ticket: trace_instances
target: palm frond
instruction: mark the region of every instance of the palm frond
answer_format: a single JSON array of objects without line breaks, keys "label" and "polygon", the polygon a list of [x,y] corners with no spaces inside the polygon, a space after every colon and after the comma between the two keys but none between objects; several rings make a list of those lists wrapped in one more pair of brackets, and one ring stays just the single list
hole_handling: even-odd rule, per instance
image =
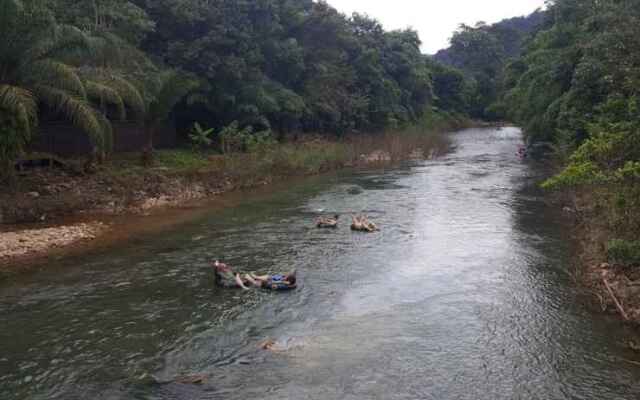
[{"label": "palm frond", "polygon": [[142,119],[146,112],[145,102],[142,95],[136,86],[131,83],[128,79],[119,75],[116,71],[102,68],[85,68],[79,70],[80,75],[88,82],[93,82],[102,85],[111,89],[117,93],[124,103],[132,112],[136,119]]},{"label": "palm frond", "polygon": [[37,117],[38,109],[36,100],[30,91],[20,87],[0,84],[0,107],[11,111],[17,115],[21,121],[28,129],[30,131],[37,122]]},{"label": "palm frond", "polygon": [[146,112],[146,106],[142,95],[138,89],[127,79],[114,75],[112,75],[106,83],[115,89],[120,95],[125,103],[132,111],[136,119],[142,119]]},{"label": "palm frond", "polygon": [[111,104],[115,106],[117,110],[118,117],[121,121],[126,119],[126,109],[124,101],[118,92],[109,86],[97,82],[89,81],[85,84],[87,92],[88,98],[99,101],[102,104]]},{"label": "palm frond", "polygon": [[107,66],[110,68],[123,69],[138,73],[148,73],[156,68],[146,54],[139,49],[120,37],[108,31],[101,31],[93,33],[92,42],[92,47],[96,51],[94,59],[96,65]]},{"label": "palm frond", "polygon": [[125,46],[131,46],[125,43],[122,43],[120,38],[109,32],[101,31],[99,32],[95,32],[91,39],[94,47],[96,50],[96,55],[95,60],[98,65],[104,65],[117,66],[121,65],[124,56],[123,55]]},{"label": "palm frond", "polygon": [[148,119],[158,122],[166,119],[174,107],[191,92],[199,87],[199,82],[195,79],[178,71],[171,70],[163,73],[159,78],[161,83],[160,90],[155,98],[149,106]]},{"label": "palm frond", "polygon": [[60,55],[71,50],[77,50],[86,51],[89,56],[95,51],[93,43],[88,35],[76,27],[68,25],[55,25],[52,34],[37,41],[31,45],[22,58],[22,65],[26,66],[36,61],[51,58],[59,58]]},{"label": "palm frond", "polygon": [[94,144],[100,148],[104,148],[105,142],[105,133],[103,124],[100,120],[104,117],[84,99],[80,98],[69,93],[54,87],[43,85],[38,85],[33,89],[38,98],[54,110],[62,114],[74,124],[88,135]]},{"label": "palm frond", "polygon": [[21,80],[31,85],[37,85],[41,83],[66,91],[71,92],[82,98],[86,98],[86,92],[82,81],[75,68],[61,62],[55,61],[51,59],[44,59],[32,63],[24,68],[19,72]]},{"label": "palm frond", "polygon": [[[22,88],[6,85],[0,85],[0,115],[7,111],[17,121],[19,129],[13,133],[17,135],[13,140],[17,139],[19,144],[18,148],[22,149],[23,144],[28,142],[32,135],[34,128],[37,124],[37,105],[35,100],[30,92]],[[4,138],[0,138],[0,143]],[[0,155],[0,159],[4,158]]]}]

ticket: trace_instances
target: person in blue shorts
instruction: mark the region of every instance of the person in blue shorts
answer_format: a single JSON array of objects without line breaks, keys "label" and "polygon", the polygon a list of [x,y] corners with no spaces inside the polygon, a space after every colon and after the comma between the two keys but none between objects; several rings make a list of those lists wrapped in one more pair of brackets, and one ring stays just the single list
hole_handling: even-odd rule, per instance
[{"label": "person in blue shorts", "polygon": [[272,290],[286,290],[295,289],[297,285],[296,271],[295,270],[285,275],[279,274],[258,276],[251,274],[247,274],[245,277],[250,283],[256,287]]}]

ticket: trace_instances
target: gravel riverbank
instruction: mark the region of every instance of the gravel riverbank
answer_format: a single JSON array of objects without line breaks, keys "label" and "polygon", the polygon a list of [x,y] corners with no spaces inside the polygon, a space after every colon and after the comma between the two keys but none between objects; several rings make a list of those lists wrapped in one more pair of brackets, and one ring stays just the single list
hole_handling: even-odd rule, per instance
[{"label": "gravel riverbank", "polygon": [[53,249],[61,248],[86,241],[91,241],[97,238],[99,234],[103,232],[107,229],[106,225],[100,222],[90,222],[54,227],[50,227],[38,229],[29,229],[6,232],[0,232],[0,265],[18,262],[27,258],[42,256]]}]

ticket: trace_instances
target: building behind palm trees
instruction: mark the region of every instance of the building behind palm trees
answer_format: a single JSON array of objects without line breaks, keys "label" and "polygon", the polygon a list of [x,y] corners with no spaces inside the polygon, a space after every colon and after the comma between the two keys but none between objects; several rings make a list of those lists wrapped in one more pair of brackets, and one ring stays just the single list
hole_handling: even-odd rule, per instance
[{"label": "building behind palm trees", "polygon": [[[65,157],[81,156],[91,154],[93,145],[89,137],[81,130],[68,122],[60,120],[61,121],[42,121],[27,151],[38,152],[44,152]],[[111,123],[113,134],[113,152],[133,152],[142,151],[147,143],[144,127],[135,121],[116,121]],[[176,131],[172,124],[168,123],[158,129],[154,135],[154,147],[159,149],[176,147],[178,142]]]}]

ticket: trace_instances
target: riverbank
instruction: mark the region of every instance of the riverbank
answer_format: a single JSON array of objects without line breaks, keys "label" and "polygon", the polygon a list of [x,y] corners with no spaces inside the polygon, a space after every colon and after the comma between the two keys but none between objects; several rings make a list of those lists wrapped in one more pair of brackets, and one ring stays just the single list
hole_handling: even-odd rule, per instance
[{"label": "riverbank", "polygon": [[[624,216],[625,222],[620,220],[621,215],[616,215],[616,198],[608,188],[595,186],[575,186],[555,191],[547,191],[547,199],[555,207],[562,208],[572,231],[572,240],[575,246],[575,251],[572,275],[578,285],[590,292],[593,308],[620,319],[633,326],[640,327],[640,265],[636,262],[622,262],[612,257],[610,249],[612,239],[619,238],[632,239],[634,236],[628,226],[634,226],[634,218],[631,214]],[[553,162],[553,170],[557,173],[562,170],[563,164]],[[635,351],[640,351],[640,345],[633,345]]]},{"label": "riverbank", "polygon": [[[463,128],[469,122],[460,120],[425,128],[417,128],[377,135],[364,135],[349,137],[339,141],[317,138],[301,142],[284,144],[252,153],[227,155],[195,153],[190,150],[161,151],[156,154],[154,166],[146,168],[139,165],[139,154],[123,154],[115,157],[92,174],[76,174],[64,169],[43,169],[30,171],[20,177],[12,191],[0,194],[0,241],[4,243],[0,250],[0,269],[10,270],[19,265],[21,270],[41,260],[52,250],[72,246],[85,245],[113,229],[109,224],[102,223],[115,216],[130,215],[142,216],[163,213],[172,208],[245,189],[264,187],[296,177],[310,176],[346,168],[383,167],[405,160],[433,158],[447,151],[449,141],[441,132]],[[100,230],[76,228],[99,224]],[[58,241],[59,232],[65,232],[65,241]]]},{"label": "riverbank", "polygon": [[594,194],[585,190],[565,194],[564,201],[570,203],[571,207],[565,207],[565,212],[573,216],[575,237],[578,247],[576,276],[579,281],[593,293],[596,304],[602,311],[620,318],[624,321],[640,327],[640,268],[636,265],[623,265],[611,259],[608,255],[607,243],[614,235],[605,218],[602,214],[602,210],[594,199]]},{"label": "riverbank", "polygon": [[61,249],[65,247],[95,240],[100,234],[108,228],[104,223],[95,221],[88,223],[81,223],[45,228],[26,229],[6,232],[0,232],[0,265],[17,260],[24,260],[55,249]]}]

